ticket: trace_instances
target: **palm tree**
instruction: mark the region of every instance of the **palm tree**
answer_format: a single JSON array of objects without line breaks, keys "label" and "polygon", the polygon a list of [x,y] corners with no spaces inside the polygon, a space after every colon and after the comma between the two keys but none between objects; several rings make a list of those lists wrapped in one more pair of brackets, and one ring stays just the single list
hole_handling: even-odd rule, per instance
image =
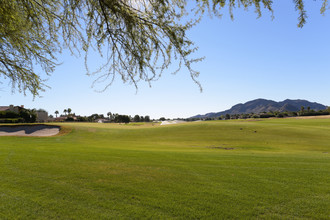
[{"label": "palm tree", "polygon": [[55,113],[57,119],[57,116],[59,113],[57,109],[54,113]]},{"label": "palm tree", "polygon": [[71,114],[72,110],[71,108],[68,108],[67,111],[69,115]]},{"label": "palm tree", "polygon": [[67,112],[67,109],[63,109],[65,110],[63,111],[65,114],[66,116]]}]

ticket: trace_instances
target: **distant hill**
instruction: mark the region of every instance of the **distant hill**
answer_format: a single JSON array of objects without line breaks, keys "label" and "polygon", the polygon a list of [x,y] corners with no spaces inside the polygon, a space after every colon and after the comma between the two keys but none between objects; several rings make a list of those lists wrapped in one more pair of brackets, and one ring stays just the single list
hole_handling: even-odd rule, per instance
[{"label": "distant hill", "polygon": [[306,110],[309,107],[315,111],[327,109],[327,106],[314,102],[310,102],[306,100],[293,100],[287,99],[280,102],[276,102],[271,100],[261,99],[256,99],[243,104],[239,104],[235,105],[230,109],[225,111],[208,113],[203,115],[196,115],[189,118],[204,118],[211,117],[209,118],[217,117],[228,114],[256,113],[267,112],[273,111],[273,112],[277,111],[281,112],[288,111],[299,111],[303,105]]}]

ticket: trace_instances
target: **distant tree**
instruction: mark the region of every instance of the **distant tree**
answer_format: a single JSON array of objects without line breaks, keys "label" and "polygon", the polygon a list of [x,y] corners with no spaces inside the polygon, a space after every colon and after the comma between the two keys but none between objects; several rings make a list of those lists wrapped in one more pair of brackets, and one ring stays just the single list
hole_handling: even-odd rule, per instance
[{"label": "distant tree", "polygon": [[310,113],[311,108],[309,105],[307,108],[308,113],[309,111]]},{"label": "distant tree", "polygon": [[67,114],[67,109],[64,109],[63,111],[66,116]]},{"label": "distant tree", "polygon": [[24,122],[29,123],[34,123],[36,120],[37,116],[34,110],[22,109],[19,113],[20,117],[23,118]]},{"label": "distant tree", "polygon": [[305,110],[304,106],[301,106],[300,111],[297,113],[301,116],[303,116],[305,114]]},{"label": "distant tree", "polygon": [[89,116],[88,117],[88,121],[92,121],[91,122],[96,120],[101,118],[100,117],[96,112],[95,114],[93,114]]},{"label": "distant tree", "polygon": [[67,110],[69,116],[71,114],[72,110],[73,109],[69,108]]},{"label": "distant tree", "polygon": [[69,116],[70,117],[68,117],[64,120],[70,122],[74,121],[74,118]]},{"label": "distant tree", "polygon": [[86,116],[82,117],[77,117],[77,121],[82,122],[88,122],[89,121],[88,117],[84,117]]},{"label": "distant tree", "polygon": [[130,117],[127,115],[122,115],[116,114],[114,120],[116,123],[129,123],[130,121]]},{"label": "distant tree", "polygon": [[228,114],[226,114],[225,117],[226,120],[230,119],[230,115]]},{"label": "distant tree", "polygon": [[165,121],[166,120],[165,117],[162,117],[158,120],[161,121]]},{"label": "distant tree", "polygon": [[108,119],[111,120],[112,116],[112,113],[111,112],[107,112]]},{"label": "distant tree", "polygon": [[292,117],[296,117],[298,115],[297,112],[293,111],[295,112],[290,112],[290,114]]},{"label": "distant tree", "polygon": [[130,117],[126,115],[125,114],[122,118],[122,122],[125,123],[129,123],[130,121]]},{"label": "distant tree", "polygon": [[133,119],[134,122],[140,122],[140,116],[139,115],[135,115]]},{"label": "distant tree", "polygon": [[53,113],[55,113],[57,119],[57,115],[59,114],[59,111],[57,110]]},{"label": "distant tree", "polygon": [[146,122],[150,122],[150,115],[149,117],[148,115],[144,117],[144,121]]}]

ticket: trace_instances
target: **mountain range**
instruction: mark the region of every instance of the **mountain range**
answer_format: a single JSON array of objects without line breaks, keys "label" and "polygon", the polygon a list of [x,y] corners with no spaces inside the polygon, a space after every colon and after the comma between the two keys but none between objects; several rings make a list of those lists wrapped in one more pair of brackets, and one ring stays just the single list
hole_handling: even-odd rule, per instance
[{"label": "mountain range", "polygon": [[305,100],[299,100],[301,99],[293,100],[287,99],[283,101],[277,102],[272,100],[260,99],[256,99],[242,104],[238,104],[227,110],[220,112],[213,112],[202,115],[196,115],[189,118],[204,118],[211,117],[209,118],[217,117],[228,114],[256,113],[267,112],[273,111],[274,112],[297,111],[301,110],[302,105],[306,110],[309,106],[311,110],[319,111],[317,110],[323,110],[327,108],[327,106],[318,103]]}]

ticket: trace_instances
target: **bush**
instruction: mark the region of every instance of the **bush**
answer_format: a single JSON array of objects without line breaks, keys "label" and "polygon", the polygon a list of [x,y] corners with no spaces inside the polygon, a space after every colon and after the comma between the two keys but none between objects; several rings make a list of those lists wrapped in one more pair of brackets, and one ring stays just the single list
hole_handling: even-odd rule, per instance
[{"label": "bush", "polygon": [[36,121],[36,117],[37,117],[35,113],[33,111],[29,110],[21,110],[19,114],[21,118],[22,117],[24,120],[24,122],[29,123],[34,123]]},{"label": "bush", "polygon": [[90,120],[86,117],[77,117],[77,121],[82,122],[87,122]]},{"label": "bush", "polygon": [[12,119],[15,118],[19,118],[19,114],[16,113],[11,111],[0,111],[0,118],[6,118],[10,119],[8,118]]},{"label": "bush", "polygon": [[73,122],[74,120],[74,118],[70,117],[68,117],[64,120],[68,122]]},{"label": "bush", "polygon": [[0,123],[21,123],[25,121],[21,118],[1,118],[0,121]]}]

